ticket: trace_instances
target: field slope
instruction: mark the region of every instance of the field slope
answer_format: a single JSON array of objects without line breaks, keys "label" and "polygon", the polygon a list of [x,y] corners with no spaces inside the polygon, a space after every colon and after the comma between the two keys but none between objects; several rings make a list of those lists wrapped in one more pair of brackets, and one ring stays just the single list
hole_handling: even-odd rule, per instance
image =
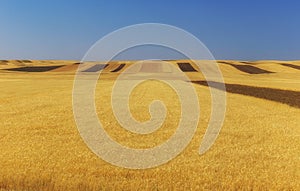
[{"label": "field slope", "polygon": [[[197,131],[190,144],[178,157],[159,167],[145,170],[131,170],[113,166],[98,158],[85,144],[78,133],[72,112],[72,92],[74,76],[79,64],[78,61],[68,61],[0,60],[0,190],[166,190],[300,190],[300,69],[300,61],[249,61],[219,60],[218,64],[223,74],[227,91],[227,110],[224,125],[216,142],[208,152],[200,156],[198,150],[209,120],[211,110],[209,89],[205,80],[194,64],[188,61],[170,61],[189,76],[198,94],[201,111]],[[147,135],[136,135],[121,128],[114,116],[110,103],[110,96],[115,78],[130,65],[132,61],[116,61],[100,67],[100,63],[91,63],[85,70],[104,70],[96,87],[96,107],[99,118],[112,138],[124,145],[135,148],[147,148],[155,146],[168,139],[176,130],[180,114],[180,104],[174,90],[158,80],[146,82],[135,88],[130,98],[130,105],[133,116],[140,121],[145,121],[150,118],[148,106],[155,99],[161,99],[168,109],[166,120],[157,132]],[[180,65],[176,63],[190,63],[187,65]],[[211,88],[219,88],[217,84]]]}]

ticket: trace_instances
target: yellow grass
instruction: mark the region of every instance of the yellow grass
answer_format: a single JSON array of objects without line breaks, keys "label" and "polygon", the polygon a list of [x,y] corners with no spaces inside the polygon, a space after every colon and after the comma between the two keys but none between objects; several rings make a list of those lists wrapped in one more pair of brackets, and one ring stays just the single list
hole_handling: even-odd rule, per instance
[{"label": "yellow grass", "polygon": [[[159,167],[145,170],[131,170],[113,166],[105,162],[92,153],[84,143],[79,134],[73,117],[72,106],[72,91],[74,75],[74,71],[24,72],[19,72],[0,70],[0,190],[175,190],[283,190],[300,190],[300,138],[300,119],[299,98],[300,84],[300,70],[281,65],[276,61],[247,63],[250,65],[274,72],[266,74],[246,74],[229,65],[219,64],[228,87],[226,120],[217,140],[209,151],[203,155],[198,154],[199,147],[210,117],[210,97],[209,90],[205,85],[193,84],[198,94],[201,108],[200,119],[197,131],[190,144],[178,157]],[[137,148],[148,148],[160,144],[174,133],[180,113],[179,101],[174,91],[165,84],[157,81],[145,82],[134,90],[130,98],[131,111],[137,120],[144,121],[149,119],[148,106],[152,100],[157,99],[163,100],[168,109],[167,118],[161,129],[154,133],[147,135],[138,135],[125,131],[117,122],[113,115],[109,99],[114,77],[118,74],[105,73],[97,85],[96,98],[97,113],[108,133],[116,140],[126,146]],[[50,62],[34,61],[25,64],[10,60],[7,64],[0,65],[0,69],[17,68],[26,65],[70,65],[77,61],[54,61]],[[189,73],[189,77],[199,81],[203,79],[199,73]],[[297,93],[278,94],[278,89]],[[288,63],[300,66],[300,62],[283,62]],[[247,64],[234,61],[230,63]],[[269,89],[259,89],[255,87],[264,87]]]}]

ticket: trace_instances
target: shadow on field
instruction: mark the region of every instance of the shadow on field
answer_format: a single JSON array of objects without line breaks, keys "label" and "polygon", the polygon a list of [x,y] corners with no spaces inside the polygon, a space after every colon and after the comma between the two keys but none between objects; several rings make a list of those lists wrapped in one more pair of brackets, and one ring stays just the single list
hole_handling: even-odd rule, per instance
[{"label": "shadow on field", "polygon": [[14,68],[6,69],[4,70],[13,71],[28,72],[45,72],[53,70],[57,68],[62,67],[61,65],[57,66],[40,66],[28,67],[30,66],[26,67]]},{"label": "shadow on field", "polygon": [[[220,63],[230,65],[235,68],[243,72],[250,74],[260,74],[273,73],[273,72],[262,69],[251,65],[241,65],[229,63],[229,62],[220,61],[217,63]],[[242,62],[245,63],[247,62]]]},{"label": "shadow on field", "polygon": [[252,62],[246,61],[240,61],[240,63],[248,64],[252,64]]},{"label": "shadow on field", "polygon": [[285,63],[281,64],[281,65],[292,68],[300,70],[300,66],[295,65],[286,63]]},{"label": "shadow on field", "polygon": [[[296,91],[288,90],[284,90],[271,88],[259,87],[250,86],[237,84],[225,84],[226,88],[226,92],[244,95],[255,97],[278,102],[281,103],[297,108],[300,108],[300,92]],[[210,86],[210,87],[215,88],[221,90],[222,84],[222,83],[210,81],[209,82],[205,81],[193,81],[193,83],[205,86],[208,86],[208,82]]]}]

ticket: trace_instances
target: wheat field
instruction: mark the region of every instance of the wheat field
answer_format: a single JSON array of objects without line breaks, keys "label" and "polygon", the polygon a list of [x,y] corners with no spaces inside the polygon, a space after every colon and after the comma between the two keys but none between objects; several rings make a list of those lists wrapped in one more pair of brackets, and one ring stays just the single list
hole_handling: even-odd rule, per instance
[{"label": "wheat field", "polygon": [[[227,96],[226,117],[221,132],[211,149],[203,155],[199,155],[199,147],[210,118],[211,106],[210,92],[201,73],[196,71],[185,72],[190,78],[199,98],[200,116],[198,127],[194,137],[185,150],[174,159],[163,165],[151,169],[133,170],[114,166],[102,160],[91,151],[83,141],[77,129],[73,114],[72,103],[72,93],[74,78],[79,62],[74,61],[1,60],[0,68],[0,190],[300,190],[300,61],[275,61],[270,60],[247,62],[231,60],[221,60],[217,62],[223,74],[226,86]],[[147,121],[150,117],[148,106],[155,99],[162,100],[168,109],[166,119],[159,131],[146,135],[139,135],[123,130],[115,118],[109,101],[115,79],[132,61],[113,61],[106,67],[97,84],[95,101],[98,116],[110,136],[121,144],[135,148],[148,148],[156,146],[168,139],[174,132],[179,122],[180,112],[180,103],[174,90],[158,80],[146,82],[135,88],[130,97],[130,107],[133,117],[140,121]],[[171,61],[175,64],[179,61]]]}]

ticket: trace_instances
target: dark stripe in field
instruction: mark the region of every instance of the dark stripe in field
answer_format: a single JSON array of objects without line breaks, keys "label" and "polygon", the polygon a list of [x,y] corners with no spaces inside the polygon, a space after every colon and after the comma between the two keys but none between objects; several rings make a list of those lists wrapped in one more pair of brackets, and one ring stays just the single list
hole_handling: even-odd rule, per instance
[{"label": "dark stripe in field", "polygon": [[121,70],[125,65],[126,64],[120,64],[117,68],[111,71],[112,72],[117,72]]},{"label": "dark stripe in field", "polygon": [[292,64],[283,63],[282,65],[281,63],[281,65],[292,68],[300,70],[300,66],[299,66]]},{"label": "dark stripe in field", "polygon": [[[298,91],[286,90],[270,88],[262,87],[258,87],[245,85],[235,84],[227,84],[226,82],[225,86],[226,88],[226,92],[237,94],[238,94],[260,98],[277,102],[289,105],[296,108],[300,108],[300,92]],[[193,81],[193,83],[205,86],[207,86],[221,90],[223,90],[222,87],[223,87],[221,83],[212,81],[206,82],[208,81]]]},{"label": "dark stripe in field", "polygon": [[60,67],[62,67],[62,65],[58,65],[60,66],[35,66],[29,67],[31,66],[26,67],[14,68],[7,69],[5,70],[12,71],[28,72],[45,72],[50,71],[56,69]]},{"label": "dark stripe in field", "polygon": [[196,71],[190,63],[177,63],[179,67],[181,70],[181,71],[186,72],[197,72],[197,69]]},{"label": "dark stripe in field", "polygon": [[260,74],[273,73],[273,72],[259,68],[254,66],[248,65],[241,65],[229,63],[229,62],[220,61],[217,63],[221,63],[229,65],[241,71],[242,72],[250,74]]}]

